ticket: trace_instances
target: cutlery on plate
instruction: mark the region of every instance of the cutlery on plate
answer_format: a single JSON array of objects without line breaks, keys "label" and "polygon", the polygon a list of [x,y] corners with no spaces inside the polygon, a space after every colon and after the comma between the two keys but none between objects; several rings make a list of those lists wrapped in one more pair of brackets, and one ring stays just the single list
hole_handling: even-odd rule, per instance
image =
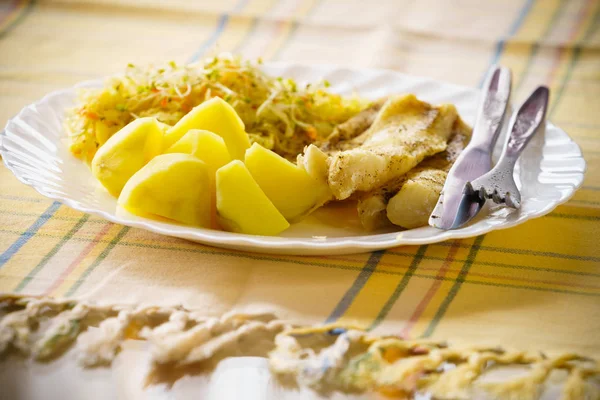
[{"label": "cutlery on plate", "polygon": [[[494,66],[490,70],[486,78],[483,95],[480,104],[471,140],[467,146],[459,156],[449,172],[437,203],[429,219],[429,225],[443,229],[453,229],[466,183],[479,177],[492,169],[492,151],[498,137],[509,99],[511,90],[511,73],[509,69],[501,66]],[[478,204],[473,203],[469,209],[464,209],[465,217],[474,216],[479,210]]]},{"label": "cutlery on plate", "polygon": [[[498,204],[502,204],[515,209],[520,208],[521,197],[513,176],[516,163],[520,155],[531,139],[541,128],[545,119],[549,97],[549,89],[543,85],[535,90],[512,116],[506,142],[499,160],[492,170],[481,176],[465,184],[464,191],[452,228],[457,228],[465,224],[477,214],[487,199],[491,199]],[[471,212],[475,207],[476,213]]]}]

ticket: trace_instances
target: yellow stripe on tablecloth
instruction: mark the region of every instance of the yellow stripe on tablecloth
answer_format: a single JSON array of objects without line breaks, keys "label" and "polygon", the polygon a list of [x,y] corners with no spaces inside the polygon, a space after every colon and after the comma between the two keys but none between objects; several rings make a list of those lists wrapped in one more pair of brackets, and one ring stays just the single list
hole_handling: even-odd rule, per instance
[{"label": "yellow stripe on tablecloth", "polygon": [[[40,248],[41,251],[39,255],[42,259],[36,263],[35,262],[29,263],[30,267],[30,271],[20,271],[20,273],[16,275],[17,279],[22,278],[17,286],[19,288],[24,287],[26,280],[30,280],[33,278],[32,273],[36,273],[39,271],[34,271],[39,265],[40,268],[45,268],[47,263],[50,261],[49,258],[54,256],[54,252],[60,251],[59,247],[63,247],[72,238],[56,237],[49,239],[43,231],[38,233],[41,237],[45,236],[48,242],[49,249]],[[265,1],[259,1],[255,4],[259,7],[253,7],[253,12],[259,11],[265,8]],[[69,277],[59,277],[58,279],[66,278],[68,281]],[[9,264],[7,272],[10,273],[10,266]],[[244,30],[236,29],[237,33]],[[247,29],[251,24],[247,23],[246,25]],[[33,213],[30,208],[27,213]],[[66,227],[63,231],[70,231]],[[73,269],[77,267],[77,265],[72,265]],[[52,286],[50,292],[55,291]],[[80,215],[76,219],[78,222]],[[60,239],[58,242],[54,239]],[[59,216],[57,219],[61,219]],[[97,239],[101,241],[101,238]],[[8,285],[11,285],[9,281]]]},{"label": "yellow stripe on tablecloth", "polygon": [[[225,257],[233,259],[243,259],[273,263],[283,262],[298,265],[311,265],[319,267],[359,272],[369,254],[348,255],[345,259],[330,257],[285,256],[250,253],[205,246],[200,246],[196,243],[168,236],[150,233],[143,230],[133,229],[125,240],[119,241],[119,245],[139,250],[148,249],[161,250],[167,252],[181,252],[201,255],[202,254]],[[85,223],[90,226],[79,231],[75,240],[85,243],[94,243],[101,246],[111,242],[110,235],[96,235],[104,226],[111,225],[99,217],[91,216]],[[78,222],[82,214],[69,208],[62,208],[53,219],[67,223],[71,227]],[[19,214],[20,219],[28,216],[32,220],[24,220],[22,229],[8,229],[0,227],[0,232],[9,235],[20,235],[35,218],[39,216],[39,213],[24,214]],[[41,231],[36,236],[51,240],[62,239],[66,227],[61,230]]]},{"label": "yellow stripe on tablecloth", "polygon": [[271,59],[276,53],[287,41],[291,32],[292,32],[294,26],[295,20],[304,16],[317,4],[319,0],[301,0],[299,6],[294,11],[292,15],[285,21],[278,22],[275,40],[274,40],[263,50],[262,57],[266,60]]},{"label": "yellow stripe on tablecloth", "polygon": [[[595,273],[590,271],[598,260],[593,256],[582,256],[575,261],[585,264],[580,267],[584,271],[578,271],[574,274],[564,277],[564,271],[570,271],[573,266],[573,259],[566,258],[549,268],[543,266],[538,269],[534,267],[522,266],[517,261],[513,264],[507,264],[508,268],[504,267],[500,273],[496,270],[497,264],[493,267],[489,266],[492,262],[485,260],[485,253],[475,251],[472,262],[474,266],[464,278],[474,284],[501,287],[521,288],[525,290],[533,290],[572,294],[584,296],[600,296],[600,276],[586,275]],[[430,302],[421,301],[416,308],[412,307],[402,300],[397,301],[404,315],[395,315],[396,319],[408,320],[403,329],[402,333],[407,335],[416,336],[433,332],[431,322],[438,324],[432,318],[442,318],[436,312],[444,302],[451,287],[448,283],[436,281],[431,286],[425,296],[431,295],[433,285],[438,286],[438,290],[433,295]],[[461,261],[451,260],[445,268],[440,268],[435,276],[423,271],[436,268],[428,267],[422,263],[415,273],[410,286],[419,286],[423,285],[422,279],[427,276],[431,279],[446,279],[453,281],[460,277],[460,264],[467,261]],[[523,62],[523,56],[515,57],[507,52],[522,52],[521,47],[508,43],[501,59],[501,63],[522,72],[526,70],[527,64]],[[556,214],[552,217],[558,220],[565,219],[576,219],[588,222],[587,231],[594,230],[598,219],[598,215],[584,215]],[[560,4],[555,1],[553,9],[547,9],[544,20],[548,23],[554,20],[553,16]],[[531,25],[526,22],[522,25],[524,33],[518,32],[515,36],[522,34],[526,36],[534,34],[531,30],[527,32]],[[496,235],[502,234],[496,233],[490,236],[486,243],[494,243]],[[477,260],[488,265],[482,268],[477,264]],[[411,309],[415,310],[409,318],[406,310]],[[546,30],[538,27],[535,32],[541,33]],[[519,254],[518,258],[522,261],[523,255]],[[444,260],[439,256],[435,257],[439,260]],[[536,261],[540,262],[538,253]],[[550,229],[554,233],[555,238],[556,230]],[[589,13],[584,15],[589,19]],[[555,250],[556,243],[552,243]],[[574,225],[566,223],[569,227]],[[505,231],[501,232],[506,235]]]},{"label": "yellow stripe on tablecloth", "polygon": [[[508,347],[534,351],[546,350],[552,353],[571,351],[576,348],[591,357],[598,357],[600,353],[597,338],[597,334],[600,324],[598,318],[598,298],[594,297],[546,293],[541,296],[540,292],[501,287],[492,287],[481,285],[465,285],[469,289],[463,288],[452,304],[450,315],[443,319],[431,337],[434,340],[448,340],[452,343],[468,346],[496,346],[499,342]],[[424,319],[414,330],[415,333],[426,330]]]},{"label": "yellow stripe on tablecloth", "polygon": [[313,265],[325,268],[346,270],[359,272],[369,254],[363,254],[349,255],[342,258],[333,256],[329,257],[292,256],[274,255],[245,252],[207,246],[200,246],[196,243],[189,241],[167,236],[156,234],[152,234],[142,230],[134,229],[128,234],[127,239],[120,242],[121,245],[141,249],[145,248],[163,250],[170,252],[188,252],[194,254],[202,254],[218,256],[234,259],[245,259],[271,263],[284,262],[302,266],[303,265]]},{"label": "yellow stripe on tablecloth", "polygon": [[188,61],[192,62],[197,61],[207,56],[214,55],[227,51],[231,51],[239,45],[254,25],[252,15],[265,12],[268,7],[268,2],[264,0],[257,0],[256,4],[249,0],[237,0],[235,6],[221,15],[213,32],[194,52]]},{"label": "yellow stripe on tablecloth", "polygon": [[[28,275],[32,268],[40,262],[46,253],[50,251],[62,238],[70,228],[71,222],[64,217],[73,211],[65,207],[57,208],[54,214],[46,220],[32,236],[24,237],[29,228],[44,215],[45,210],[51,207],[55,207],[51,201],[35,202],[22,202],[18,204],[13,200],[1,199],[0,204],[3,210],[0,214],[0,219],[2,223],[0,227],[0,255],[20,239],[24,242],[0,268],[0,291],[10,291],[20,282],[22,278]],[[13,205],[15,211],[5,212],[6,203]],[[32,212],[24,213],[29,208]]]},{"label": "yellow stripe on tablecloth", "polygon": [[427,305],[435,294],[441,291],[447,293],[456,277],[448,277],[449,269],[460,270],[463,262],[468,257],[470,248],[476,239],[467,239],[454,242],[457,246],[442,249],[431,245],[418,247],[417,256],[413,255],[411,250],[415,247],[400,247],[386,251],[386,258],[380,265],[381,270],[393,274],[399,274],[405,280],[410,277],[409,281],[402,282],[396,286],[392,295],[388,298],[384,307],[379,312],[369,328],[376,328],[381,324],[385,325],[386,331],[393,327],[394,331],[399,334],[413,336],[411,331],[415,321],[420,318]]},{"label": "yellow stripe on tablecloth", "polygon": [[[548,83],[553,89],[558,89],[558,94],[556,91],[551,98],[551,107],[550,112],[554,111],[558,97],[562,95],[562,86],[568,83],[569,75],[573,66],[572,62],[576,48],[589,33],[593,29],[598,17],[597,14],[600,7],[600,2],[593,0],[586,0],[580,4],[576,15],[572,20],[570,29],[568,30],[566,39],[567,41],[564,46],[556,50],[559,53],[555,60],[555,64],[551,68],[549,72]],[[556,116],[551,113],[551,117]],[[593,115],[590,112],[589,116]]]},{"label": "yellow stripe on tablecloth", "polygon": [[[533,280],[522,274],[515,274],[493,277],[481,272],[482,268],[470,268],[468,279],[484,279],[480,282],[495,285],[507,285],[502,281],[517,281],[519,286],[532,290],[542,291],[542,290],[581,295],[581,296],[598,295],[598,284],[588,284],[590,277],[577,275],[566,278],[562,276],[554,276],[549,279],[544,279],[539,272],[533,273]],[[535,238],[532,234],[523,235],[521,234],[534,227],[533,222],[511,230],[512,236],[504,232],[493,232],[488,235],[485,242],[487,246],[505,247],[508,239],[522,235],[516,243],[528,243],[541,253],[553,253],[549,250],[543,251],[546,244],[552,244],[551,249],[564,249],[561,243],[556,243],[556,232],[564,233],[567,228],[577,226],[572,223],[556,223],[561,219],[569,219],[569,214],[554,215],[553,220],[547,218],[540,220],[544,226],[543,231],[547,236]],[[589,8],[590,2],[582,5],[581,10],[571,24],[571,40],[577,40],[585,34],[589,20],[593,18]],[[441,320],[440,316],[436,315],[423,334],[427,336],[432,334],[437,325]],[[580,251],[576,251],[578,262],[594,262],[596,256],[582,256]],[[480,251],[474,253],[474,258],[485,261],[485,255]],[[551,265],[558,265],[558,269],[565,266],[553,259]],[[573,234],[578,236],[582,232],[578,229]],[[593,222],[596,217],[592,216],[587,221]],[[558,225],[556,229],[552,229],[548,225]],[[564,258],[557,257],[557,259],[566,263]],[[587,229],[593,229],[594,224]],[[461,292],[461,296],[468,295]],[[530,240],[533,236],[534,243]],[[449,309],[449,305],[444,306]]]},{"label": "yellow stripe on tablecloth", "polygon": [[[488,294],[491,296],[501,288],[509,289],[514,292],[513,297],[522,298],[525,304],[530,298],[538,302],[544,302],[551,298],[561,298],[565,301],[575,298],[588,298],[578,301],[593,303],[597,301],[592,298],[600,297],[600,274],[597,269],[600,259],[594,250],[593,237],[597,237],[598,223],[600,212],[596,211],[596,215],[591,215],[586,211],[579,211],[577,215],[582,218],[577,225],[563,214],[555,213],[549,217],[533,220],[509,231],[497,231],[489,233],[479,249],[461,290],[449,310],[447,318],[442,319],[436,336],[449,335],[445,327],[454,324],[457,317],[477,304],[488,301],[485,297],[474,296],[473,292],[480,293],[482,285],[489,287]],[[439,291],[413,330],[412,337],[432,332],[430,319],[434,315],[438,305],[444,302],[443,291]],[[579,241],[580,247],[565,249],[565,244],[574,242],[564,240],[563,237],[579,237],[583,235],[588,239]],[[464,302],[466,297],[472,307],[459,306],[460,302]],[[447,247],[451,244],[445,243],[435,247]],[[510,324],[510,321],[497,321],[503,324]],[[586,317],[579,315],[581,323]],[[557,309],[557,315],[563,315],[561,311]]]},{"label": "yellow stripe on tablecloth", "polygon": [[[456,341],[463,337],[476,342],[483,334],[509,345],[524,340],[538,328],[550,332],[548,342],[529,337],[530,342],[544,348],[556,343],[569,351],[584,346],[567,339],[577,334],[585,344],[595,343],[583,329],[597,331],[597,321],[583,322],[586,315],[594,315],[596,299],[585,293],[597,293],[599,255],[595,255],[599,209],[574,202],[558,209],[550,216],[507,231],[488,234],[478,246],[472,246],[476,239],[418,247],[397,248],[385,253],[344,309],[343,320],[357,319],[367,326],[384,313],[386,331],[420,336],[427,330],[458,278],[465,281],[434,334]],[[97,217],[91,217],[24,291],[44,292],[81,254],[85,254],[54,293],[85,295],[102,285],[104,291],[95,295],[98,300],[117,299],[173,302],[188,301],[214,315],[236,308],[251,311],[270,309],[311,323],[322,319],[359,277],[370,255],[307,258],[249,254],[207,247],[134,229],[128,231],[111,227]],[[19,24],[2,43],[4,52],[16,55],[14,63],[2,70],[2,88],[13,88],[3,98],[4,117],[12,116],[20,106],[50,90],[52,85],[66,86],[67,72],[104,75],[108,71],[118,71],[129,61],[146,62],[185,56],[211,34],[213,15],[195,14],[193,20],[179,12],[171,18],[156,16],[115,17],[110,32],[104,27],[105,15],[95,15],[82,9],[56,8],[45,3],[33,9],[31,24],[45,31],[65,24],[64,32],[82,34],[72,41],[68,35],[38,46],[27,24]],[[472,36],[456,41],[436,34],[408,34],[409,39],[399,42],[402,52],[391,54],[380,43],[395,36],[364,35],[342,27],[330,30],[316,17],[310,29],[336,38],[315,44],[319,34],[305,34],[308,27],[299,30],[295,44],[283,53],[287,59],[337,60],[341,63],[370,62],[375,66],[394,66],[418,74],[436,74],[468,84],[475,83],[484,70],[468,74],[485,57],[481,41]],[[599,202],[600,187],[597,130],[588,127],[600,114],[593,114],[597,99],[597,54],[583,48],[555,112],[566,129],[583,146],[589,165],[585,189],[574,198],[582,202]],[[50,205],[0,167],[0,221],[9,223],[0,227],[0,252],[19,238]],[[0,271],[0,288],[8,277],[18,284],[17,275],[30,273],[82,217],[63,206],[14,257],[29,267],[21,269],[17,262]],[[549,21],[555,1],[536,0],[518,32],[508,37],[499,61],[514,68],[515,75],[523,73],[525,61],[514,56],[525,55],[532,44],[526,43],[528,35],[539,35],[541,29],[529,19]],[[219,38],[223,51],[239,46],[250,28],[243,16],[232,16]],[[294,33],[284,29],[277,31],[288,39],[270,34],[277,29],[278,21],[266,20],[261,35],[247,35],[260,44],[282,48]],[[547,43],[543,43],[528,76],[532,84],[548,76],[554,65]],[[133,37],[129,43],[131,52],[113,52],[110,58],[101,60],[109,43],[138,30],[144,31],[144,42]],[[31,52],[44,61],[38,69],[14,50],[23,39],[32,44]],[[569,13],[583,2],[565,0],[564,27],[576,26]],[[553,82],[563,82],[564,65],[574,58],[562,56]],[[396,299],[389,300],[407,275],[411,277]],[[472,253],[472,266],[465,278],[459,275]],[[99,48],[93,52],[76,44],[88,41]],[[343,50],[344,41],[353,37],[351,50]],[[237,0],[216,11],[216,15],[230,9]],[[556,231],[570,238],[563,243],[557,239]],[[242,14],[258,4],[258,0],[251,1]],[[542,317],[541,326],[530,321]],[[509,4],[521,7],[522,0]],[[97,237],[105,226],[109,230]],[[21,202],[29,207],[16,208]],[[372,39],[374,50],[369,52]]]},{"label": "yellow stripe on tablecloth", "polygon": [[[182,304],[195,308],[201,307],[207,314],[218,315],[234,309],[238,312],[260,308],[261,312],[276,312],[280,315],[295,315],[298,319],[306,322],[320,319],[318,315],[333,306],[348,285],[358,274],[367,255],[358,255],[347,262],[342,262],[326,257],[291,257],[240,252],[204,246],[173,238],[167,238],[161,243],[161,236],[133,228],[110,252],[85,281],[72,277],[78,288],[74,292],[71,286],[65,293],[69,295],[92,297],[100,300],[117,296],[123,302],[135,302],[152,297],[161,304]],[[98,263],[94,260],[87,263],[86,271]],[[115,238],[106,235],[102,243],[109,239],[112,244]],[[110,244],[105,244],[99,256],[105,253]],[[131,253],[136,255],[135,261],[131,257]]]},{"label": "yellow stripe on tablecloth", "polygon": [[98,260],[103,260],[114,247],[142,249],[157,251],[163,254],[165,259],[171,260],[170,253],[177,253],[181,255],[188,253],[191,257],[203,254],[207,257],[211,256],[244,262],[244,260],[272,266],[280,264],[294,265],[298,267],[337,270],[345,276],[352,276],[358,274],[364,261],[365,254],[353,256],[346,261],[330,260],[326,258],[304,257],[291,257],[248,253],[202,246],[189,242],[174,238],[151,234],[140,230],[132,230],[127,239],[121,240],[123,229],[119,230],[114,227],[108,232],[99,232],[82,251],[83,256],[78,256],[71,266],[66,267],[66,271],[71,270],[66,277],[58,277],[58,281],[65,280],[59,286],[48,291],[47,294],[68,295],[79,293],[78,288],[83,285],[91,272],[101,264]]},{"label": "yellow stripe on tablecloth", "polygon": [[[16,293],[41,294],[45,293],[69,262],[68,260],[80,253],[80,248],[86,244],[80,238],[90,229],[100,224],[94,224],[86,225],[91,216],[85,214],[81,214],[76,223],[67,230],[65,229],[65,233],[51,250],[45,254],[37,264],[32,264],[32,268],[29,271],[18,283],[12,290]],[[75,236],[77,240],[72,240]]]},{"label": "yellow stripe on tablecloth", "polygon": [[207,51],[207,55],[215,55],[221,52],[231,52],[238,48],[251,33],[256,25],[256,19],[259,18],[268,11],[274,0],[251,0],[247,7],[245,7],[242,15],[232,16],[230,20],[229,25],[215,45]]},{"label": "yellow stripe on tablecloth", "polygon": [[511,69],[513,76],[513,82],[518,82],[520,77],[525,73],[531,60],[528,56],[537,42],[546,32],[550,24],[554,21],[557,10],[561,7],[563,0],[538,0],[533,5],[520,29],[507,42],[499,59],[500,64]]},{"label": "yellow stripe on tablecloth", "polygon": [[[545,37],[551,30],[563,5],[561,1],[537,1],[529,12],[530,16],[525,21],[509,42],[505,45],[499,63],[512,69],[515,84],[514,89],[517,93],[524,80],[524,76],[528,71],[537,53],[537,42]],[[451,287],[447,282],[438,281],[433,283],[416,310],[411,316],[403,331],[404,335],[417,336],[426,334],[432,320],[448,294]],[[506,266],[499,271],[483,271],[478,264],[479,259],[475,258],[467,276],[471,282],[476,282],[480,285],[505,285],[527,287],[510,272],[520,269],[518,265],[504,264]],[[458,258],[454,255],[449,259],[447,254],[445,264],[438,272],[436,279],[454,280],[458,278],[461,268],[467,260]],[[555,282],[543,279],[530,284],[541,286],[553,286]],[[456,246],[448,247],[450,253]],[[503,264],[496,262],[495,267]],[[439,290],[433,290],[436,285]]]},{"label": "yellow stripe on tablecloth", "polygon": [[[575,135],[577,143],[581,146],[587,165],[587,170],[582,189],[576,192],[569,204],[574,204],[573,201],[583,201],[588,202],[579,205],[593,206],[598,207],[600,203],[600,127],[596,131],[595,137],[591,138]],[[571,133],[572,129],[567,128],[567,132]]]},{"label": "yellow stripe on tablecloth", "polygon": [[[237,50],[245,56],[251,58],[255,58],[260,57],[266,60],[272,59],[276,53],[286,44],[289,37],[293,31],[298,19],[305,16],[318,4],[319,0],[301,0],[297,2],[283,0],[276,5],[286,14],[278,20],[266,15],[264,19],[256,23],[256,29],[252,31],[252,36],[243,42],[243,46],[238,46]],[[291,10],[286,10],[291,7]]]},{"label": "yellow stripe on tablecloth", "polygon": [[259,18],[260,17],[271,8],[276,0],[251,0],[251,2],[246,8],[245,13],[255,18]]},{"label": "yellow stripe on tablecloth", "polygon": [[[566,124],[556,123],[564,129],[576,140],[581,138],[595,139],[596,143],[595,148],[600,144],[600,113],[595,111],[600,109],[600,82],[595,82],[584,79],[571,77],[570,81],[566,83],[558,102],[555,97],[555,106],[552,117],[558,121],[565,121]],[[587,64],[581,59],[577,64],[572,67],[572,70],[582,68]],[[568,123],[568,121],[581,121],[580,125],[575,122]],[[600,63],[595,64],[600,70]],[[595,172],[594,168],[589,172]]]},{"label": "yellow stripe on tablecloth", "polygon": [[[391,294],[398,290],[398,296],[406,285],[402,285],[403,279],[407,284],[407,280],[418,264],[421,260],[421,254],[423,250],[419,253],[420,248],[415,246],[408,248],[412,261],[408,260],[397,268],[391,269],[386,267],[386,260],[390,257],[384,253],[375,266],[372,273],[362,287],[358,287],[358,293],[354,296],[346,307],[338,321],[342,323],[347,323],[367,328],[371,325],[374,318],[384,308]],[[346,260],[348,257],[337,256],[335,260]]]},{"label": "yellow stripe on tablecloth", "polygon": [[[349,308],[345,312],[341,319],[345,321],[353,321],[358,320],[364,323],[370,319],[371,323],[366,322],[371,328],[375,328],[384,320],[395,304],[401,304],[404,314],[398,318],[410,321],[411,317],[420,318],[421,311],[414,313],[415,308],[419,307],[425,309],[432,298],[443,289],[437,281],[446,277],[441,275],[440,268],[446,268],[446,264],[452,264],[451,258],[457,255],[453,254],[445,264],[437,260],[427,259],[427,246],[420,246],[407,266],[407,270],[401,275],[389,277],[379,273],[386,265],[387,256],[384,256],[377,266],[375,272],[361,289]],[[411,286],[413,275],[429,269],[434,282],[430,289],[421,290],[422,296],[411,296],[408,300],[405,300],[406,289]],[[541,33],[543,29],[532,29],[527,13],[514,35],[516,36],[524,34],[531,35],[537,32]],[[549,12],[546,20],[551,20],[553,12]],[[425,302],[420,301],[423,296],[427,296]],[[454,253],[460,253],[460,249],[456,249]],[[523,9],[520,13],[524,13],[528,9]],[[445,279],[457,279],[455,276]],[[447,291],[441,291],[445,297]],[[501,47],[498,51],[503,51]],[[460,271],[460,267],[455,270]],[[445,270],[442,275],[446,274]]]}]

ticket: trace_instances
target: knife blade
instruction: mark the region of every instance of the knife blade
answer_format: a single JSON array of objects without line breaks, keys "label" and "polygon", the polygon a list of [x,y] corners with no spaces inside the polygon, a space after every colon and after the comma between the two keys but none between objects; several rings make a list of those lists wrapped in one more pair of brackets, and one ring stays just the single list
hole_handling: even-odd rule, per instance
[{"label": "knife blade", "polygon": [[[484,91],[481,98],[477,116],[470,142],[456,160],[449,172],[437,203],[429,219],[429,225],[446,230],[455,228],[455,221],[463,195],[465,184],[488,172],[492,166],[492,151],[498,137],[509,99],[511,90],[511,73],[509,69],[501,66],[494,66],[489,70],[484,86]],[[462,209],[470,215],[475,215],[481,207],[477,202],[473,202],[470,207]]]}]

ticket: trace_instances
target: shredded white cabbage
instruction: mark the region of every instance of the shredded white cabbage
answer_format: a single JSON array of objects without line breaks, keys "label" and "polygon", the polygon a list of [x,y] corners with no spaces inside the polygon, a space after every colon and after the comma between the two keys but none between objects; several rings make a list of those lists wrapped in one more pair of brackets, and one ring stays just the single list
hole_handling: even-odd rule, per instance
[{"label": "shredded white cabbage", "polygon": [[66,126],[71,136],[71,150],[76,156],[90,162],[97,149],[112,135],[135,118],[153,116],[165,124],[173,125],[195,106],[213,97],[221,97],[233,106],[243,121],[251,140],[292,159],[308,144],[328,136],[336,125],[345,121],[368,105],[356,96],[345,97],[327,92],[328,82],[324,81],[299,88],[294,80],[268,76],[260,68],[261,60],[252,63],[233,56],[223,55],[202,62],[182,66],[172,62],[162,67],[149,66],[144,68],[129,64],[124,75],[109,78],[102,89],[81,89],[77,106],[69,112],[66,122]]}]

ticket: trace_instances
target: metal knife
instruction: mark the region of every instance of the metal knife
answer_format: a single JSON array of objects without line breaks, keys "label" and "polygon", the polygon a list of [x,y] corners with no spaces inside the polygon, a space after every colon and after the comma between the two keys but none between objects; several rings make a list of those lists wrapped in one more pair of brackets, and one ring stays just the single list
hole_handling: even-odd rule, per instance
[{"label": "metal knife", "polygon": [[[509,69],[501,66],[494,66],[489,70],[484,86],[484,90],[470,142],[456,160],[449,172],[437,203],[429,219],[429,224],[434,227],[447,230],[456,228],[455,220],[463,195],[465,184],[488,172],[492,166],[492,152],[499,134],[511,92],[511,73]],[[478,213],[480,206],[474,201],[470,208],[463,210],[468,218]]]}]

